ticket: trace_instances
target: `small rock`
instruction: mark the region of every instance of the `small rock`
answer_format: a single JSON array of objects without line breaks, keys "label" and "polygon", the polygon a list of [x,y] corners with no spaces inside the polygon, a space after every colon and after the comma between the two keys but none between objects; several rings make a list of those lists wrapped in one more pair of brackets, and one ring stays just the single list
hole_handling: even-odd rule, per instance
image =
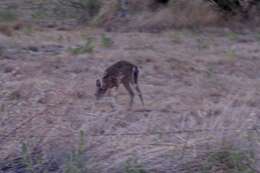
[{"label": "small rock", "polygon": [[28,49],[29,50],[33,52],[38,52],[39,51],[38,47],[34,46],[29,46]]}]

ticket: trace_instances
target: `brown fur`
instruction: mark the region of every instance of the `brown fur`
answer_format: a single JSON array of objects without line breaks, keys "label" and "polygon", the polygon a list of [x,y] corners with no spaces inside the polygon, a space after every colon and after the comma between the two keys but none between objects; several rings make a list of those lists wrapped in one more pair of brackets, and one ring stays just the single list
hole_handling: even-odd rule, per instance
[{"label": "brown fur", "polygon": [[133,101],[135,95],[132,87],[133,85],[135,89],[138,93],[138,95],[143,105],[144,105],[142,94],[138,85],[138,67],[135,65],[129,62],[125,61],[119,61],[106,69],[104,74],[101,80],[97,80],[96,82],[97,90],[95,96],[96,94],[97,99],[98,99],[105,95],[109,89],[116,88],[118,88],[120,84],[123,84],[130,96],[130,104],[129,102],[130,107],[132,107]]}]

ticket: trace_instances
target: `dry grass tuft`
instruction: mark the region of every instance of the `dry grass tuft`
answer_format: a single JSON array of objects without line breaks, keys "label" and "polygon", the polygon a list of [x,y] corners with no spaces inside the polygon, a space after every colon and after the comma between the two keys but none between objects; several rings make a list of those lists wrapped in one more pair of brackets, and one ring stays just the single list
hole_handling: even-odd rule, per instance
[{"label": "dry grass tuft", "polygon": [[0,25],[0,33],[1,33],[7,36],[12,36],[13,34],[13,30],[9,25],[5,25],[4,24]]},{"label": "dry grass tuft", "polygon": [[219,23],[221,18],[220,14],[215,10],[213,8],[210,4],[205,2],[201,0],[188,1],[182,0],[178,0],[180,1],[171,1],[170,6],[172,14],[172,18],[171,18],[174,23],[174,25],[178,27],[200,25],[210,25]]},{"label": "dry grass tuft", "polygon": [[[151,0],[146,0],[142,2],[135,0],[129,2],[129,6],[128,8],[130,16],[129,16],[128,20],[120,20],[122,24],[124,22],[123,26],[129,30],[134,29],[145,29],[150,31],[155,30],[161,30],[173,27],[182,27],[203,26],[214,25],[219,24],[222,20],[222,15],[213,7],[208,3],[202,0],[187,1],[183,0],[175,1],[170,1],[169,3],[165,4],[156,3],[155,1]],[[116,15],[119,9],[118,1],[112,0],[108,2],[103,2],[104,4],[102,9],[100,13],[96,19],[97,23],[106,26],[113,26],[118,24],[117,15]]]},{"label": "dry grass tuft", "polygon": [[25,23],[21,21],[15,21],[17,22],[7,23],[0,24],[0,33],[1,33],[7,36],[12,36],[16,30],[17,31],[21,30],[25,27]]},{"label": "dry grass tuft", "polygon": [[103,1],[102,4],[103,4],[98,15],[95,17],[94,22],[97,25],[106,25],[110,23],[115,15],[119,7],[118,6],[118,1],[116,0],[111,0],[109,1]]}]

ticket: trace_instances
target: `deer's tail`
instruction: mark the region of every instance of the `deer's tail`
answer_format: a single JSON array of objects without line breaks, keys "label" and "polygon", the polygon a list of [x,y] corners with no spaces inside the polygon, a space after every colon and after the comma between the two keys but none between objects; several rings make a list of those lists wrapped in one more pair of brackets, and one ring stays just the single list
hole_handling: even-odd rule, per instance
[{"label": "deer's tail", "polygon": [[138,84],[138,79],[139,71],[138,67],[134,66],[132,70],[133,80],[134,83],[137,84]]}]

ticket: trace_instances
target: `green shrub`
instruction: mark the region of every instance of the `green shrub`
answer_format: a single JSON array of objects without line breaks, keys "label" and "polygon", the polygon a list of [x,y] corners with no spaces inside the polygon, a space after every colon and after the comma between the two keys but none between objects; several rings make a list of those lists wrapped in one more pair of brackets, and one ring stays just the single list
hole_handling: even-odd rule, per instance
[{"label": "green shrub", "polygon": [[239,36],[236,32],[229,32],[228,31],[227,36],[231,41],[237,41]]},{"label": "green shrub", "polygon": [[132,159],[128,159],[126,162],[124,169],[124,173],[147,173],[147,172],[143,167],[143,166],[138,163],[137,162],[137,161]]},{"label": "green shrub", "polygon": [[22,29],[22,30],[25,35],[30,36],[32,35],[33,31],[33,27],[31,26],[27,26]]},{"label": "green shrub", "polygon": [[233,62],[237,59],[237,55],[235,51],[235,50],[230,49],[226,51],[226,55],[227,59],[231,62]]},{"label": "green shrub", "polygon": [[82,6],[83,9],[87,10],[88,15],[91,17],[95,16],[99,11],[101,6],[101,4],[100,0],[79,0],[79,2]]},{"label": "green shrub", "polygon": [[203,172],[205,173],[209,173],[213,172],[217,170],[221,170],[232,173],[256,173],[254,169],[253,168],[254,160],[254,156],[249,152],[244,152],[229,150],[222,150],[224,151],[215,152],[210,154],[207,159],[206,162],[202,163],[203,165]]},{"label": "green shrub", "polygon": [[86,173],[87,171],[86,165],[84,163],[85,145],[85,140],[84,133],[82,130],[80,133],[80,138],[79,145],[77,149],[71,152],[73,153],[69,154],[67,161],[64,166],[64,173]]},{"label": "green shrub", "polygon": [[260,41],[260,32],[256,33],[256,40],[259,41]]},{"label": "green shrub", "polygon": [[0,55],[1,57],[4,53],[4,48],[0,46]]},{"label": "green shrub", "polygon": [[25,166],[26,170],[30,173],[34,173],[33,164],[33,160],[31,156],[31,154],[28,147],[24,142],[22,145],[22,161]]},{"label": "green shrub", "polygon": [[69,48],[69,50],[73,55],[77,55],[87,53],[91,53],[93,52],[95,47],[94,42],[92,38],[88,38],[84,44],[78,47],[74,48]]},{"label": "green shrub", "polygon": [[206,39],[202,38],[199,37],[198,39],[197,37],[198,47],[200,50],[203,49],[208,49],[210,46],[209,40],[208,42]]},{"label": "green shrub", "polygon": [[0,22],[12,22],[16,20],[17,20],[17,15],[14,11],[8,10],[0,10]]},{"label": "green shrub", "polygon": [[98,14],[101,8],[101,0],[58,0],[57,9],[56,8],[56,13],[60,13],[64,15],[62,16],[68,16],[68,12],[69,12],[69,16],[78,18],[80,22],[87,22],[89,21]]},{"label": "green shrub", "polygon": [[48,16],[47,12],[42,10],[37,10],[39,11],[35,11],[32,15],[32,18],[35,20],[40,20],[46,18]]},{"label": "green shrub", "polygon": [[182,36],[183,38],[183,36],[181,32],[177,31],[174,31],[176,32],[171,33],[170,37],[171,37],[172,42],[178,44],[182,42],[183,40]]},{"label": "green shrub", "polygon": [[105,35],[107,34],[103,33],[101,36],[101,43],[102,47],[108,48],[112,46],[113,44],[113,42],[111,38]]}]

